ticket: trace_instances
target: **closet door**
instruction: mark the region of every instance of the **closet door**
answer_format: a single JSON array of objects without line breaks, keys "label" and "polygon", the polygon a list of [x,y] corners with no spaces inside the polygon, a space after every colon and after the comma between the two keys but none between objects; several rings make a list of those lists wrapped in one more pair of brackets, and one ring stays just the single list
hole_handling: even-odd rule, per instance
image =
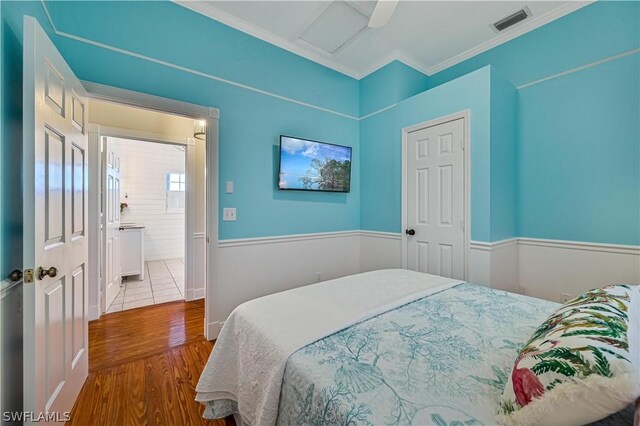
[{"label": "closet door", "polygon": [[408,134],[407,141],[407,265],[408,269],[456,279],[464,279],[465,264],[464,251],[465,232],[464,215],[464,123],[463,118],[453,121],[415,131]]}]

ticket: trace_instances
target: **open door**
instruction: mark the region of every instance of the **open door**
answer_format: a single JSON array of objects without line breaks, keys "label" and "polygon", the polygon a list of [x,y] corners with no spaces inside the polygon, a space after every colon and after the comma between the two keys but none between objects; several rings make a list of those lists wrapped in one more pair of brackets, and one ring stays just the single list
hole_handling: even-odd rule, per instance
[{"label": "open door", "polygon": [[104,223],[105,234],[103,251],[104,255],[105,298],[105,305],[102,312],[106,312],[119,292],[122,280],[121,273],[120,232],[120,217],[121,213],[120,206],[120,156],[116,146],[105,137],[104,140],[105,154],[103,157],[105,164],[103,170],[105,170],[103,194],[103,206],[105,206]]},{"label": "open door", "polygon": [[70,412],[88,374],[87,268],[88,250],[87,237],[87,164],[88,144],[86,131],[87,99],[84,88],[34,18],[24,17],[24,97],[23,101],[24,167],[24,262],[25,266],[24,303],[24,411],[36,413],[60,413]]}]

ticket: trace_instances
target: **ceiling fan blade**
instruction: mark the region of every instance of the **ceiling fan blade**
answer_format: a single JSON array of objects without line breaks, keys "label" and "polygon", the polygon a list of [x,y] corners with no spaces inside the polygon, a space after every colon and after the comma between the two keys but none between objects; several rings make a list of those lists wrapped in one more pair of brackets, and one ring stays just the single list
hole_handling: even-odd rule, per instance
[{"label": "ceiling fan blade", "polygon": [[384,26],[388,23],[396,8],[399,0],[378,0],[367,27],[376,28]]}]

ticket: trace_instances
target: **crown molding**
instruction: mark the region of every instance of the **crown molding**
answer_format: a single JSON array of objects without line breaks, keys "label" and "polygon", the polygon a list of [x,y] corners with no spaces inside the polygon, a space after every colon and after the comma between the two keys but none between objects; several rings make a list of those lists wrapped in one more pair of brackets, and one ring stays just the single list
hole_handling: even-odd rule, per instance
[{"label": "crown molding", "polygon": [[363,78],[394,61],[398,61],[429,76],[444,70],[538,28],[595,2],[595,0],[574,0],[543,15],[526,20],[512,29],[498,35],[470,49],[432,66],[414,58],[399,50],[394,51],[361,72],[346,66],[339,64],[334,60],[319,52],[315,52],[288,39],[274,34],[264,30],[219,9],[204,1],[182,0],[172,0],[172,2],[262,40],[336,71],[358,80]]},{"label": "crown molding", "polygon": [[428,68],[425,64],[410,57],[400,50],[395,50],[384,57],[379,61],[378,61],[372,66],[367,68],[362,72],[358,74],[358,79],[361,79],[377,71],[394,61],[398,61],[427,75],[428,75]]},{"label": "crown molding", "polygon": [[315,53],[308,50],[283,37],[274,34],[264,30],[219,9],[206,2],[201,1],[181,0],[172,0],[172,2],[200,14],[215,20],[252,36],[303,57],[333,70],[339,72],[355,79],[361,78],[358,72],[348,67],[338,64],[334,61],[320,54]]},{"label": "crown molding", "polygon": [[535,17],[530,20],[526,20],[516,27],[486,41],[468,50],[430,67],[426,67],[426,74],[429,76],[453,66],[479,54],[505,43],[533,30],[580,9],[595,2],[595,0],[574,0],[545,14]]}]

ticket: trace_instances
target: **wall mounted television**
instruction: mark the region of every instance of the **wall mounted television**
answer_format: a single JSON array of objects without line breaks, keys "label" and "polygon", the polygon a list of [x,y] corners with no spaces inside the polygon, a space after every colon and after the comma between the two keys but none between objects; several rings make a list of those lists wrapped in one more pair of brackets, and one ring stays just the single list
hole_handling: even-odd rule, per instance
[{"label": "wall mounted television", "polygon": [[344,146],[281,135],[280,140],[280,155],[278,181],[278,189],[285,190],[317,191],[332,192],[349,192],[350,188],[352,147]]}]

